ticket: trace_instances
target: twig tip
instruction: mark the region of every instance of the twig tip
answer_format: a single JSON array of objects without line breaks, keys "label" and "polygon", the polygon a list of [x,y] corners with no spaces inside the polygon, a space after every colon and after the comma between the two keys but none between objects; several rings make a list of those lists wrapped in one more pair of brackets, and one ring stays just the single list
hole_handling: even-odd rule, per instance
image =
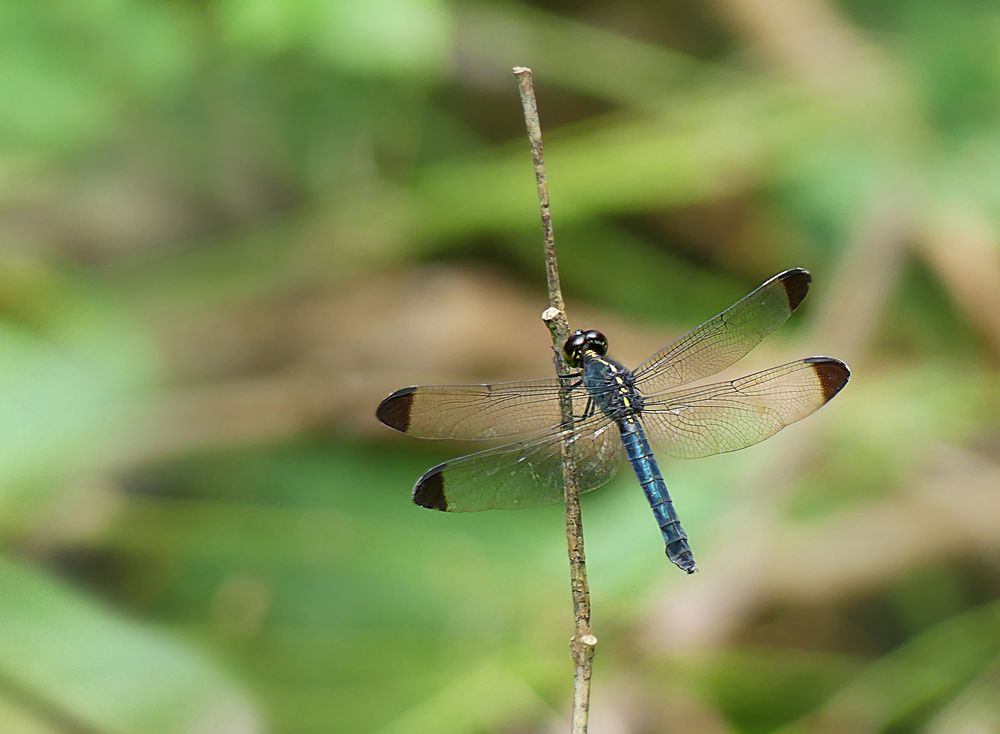
[{"label": "twig tip", "polygon": [[555,321],[561,317],[563,313],[560,309],[550,306],[543,311],[541,315],[542,320],[547,323]]}]

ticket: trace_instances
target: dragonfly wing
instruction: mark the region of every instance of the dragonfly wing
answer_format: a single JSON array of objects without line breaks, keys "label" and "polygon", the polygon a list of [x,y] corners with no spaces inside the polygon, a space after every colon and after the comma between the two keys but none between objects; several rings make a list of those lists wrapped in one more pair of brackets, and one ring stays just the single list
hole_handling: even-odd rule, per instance
[{"label": "dragonfly wing", "polygon": [[[557,426],[562,423],[559,400],[560,382],[556,379],[539,380],[476,385],[452,385],[409,387],[398,390],[383,400],[376,412],[378,419],[388,426],[416,437],[427,438],[471,440],[501,438],[536,432]],[[574,403],[574,416],[582,417],[588,402],[587,392],[581,384],[569,391]]]},{"label": "dragonfly wing", "polygon": [[467,512],[491,509],[518,509],[563,502],[561,443],[567,440],[573,453],[581,493],[592,490],[608,482],[618,470],[623,454],[618,426],[599,413],[569,429],[554,429],[536,437],[465,456],[433,467],[418,480],[413,491],[413,502],[424,507],[451,512]]},{"label": "dragonfly wing", "polygon": [[806,295],[811,279],[809,272],[799,267],[776,275],[729,308],[668,345],[641,364],[634,372],[637,387],[647,395],[710,376],[732,365],[757,345],[765,336],[785,322]]},{"label": "dragonfly wing", "polygon": [[641,418],[650,441],[671,455],[684,458],[695,458],[741,449],[766,439],[784,427],[811,414],[835,396],[849,380],[850,371],[842,361],[828,357],[812,357],[756,373],[731,381],[657,395],[646,399]]}]

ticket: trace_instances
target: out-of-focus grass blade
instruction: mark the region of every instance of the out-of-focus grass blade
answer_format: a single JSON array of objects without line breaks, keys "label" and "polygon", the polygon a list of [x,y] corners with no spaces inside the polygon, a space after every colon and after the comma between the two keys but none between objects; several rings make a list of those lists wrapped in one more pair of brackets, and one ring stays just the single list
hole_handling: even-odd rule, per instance
[{"label": "out-of-focus grass blade", "polygon": [[[597,99],[641,109],[661,106],[666,95],[673,95],[680,85],[697,81],[700,87],[719,81],[747,83],[739,73],[720,65],[713,65],[670,48],[613,32],[597,24],[584,23],[570,16],[556,14],[521,4],[480,2],[460,5],[457,44],[461,63],[455,74],[473,77],[478,83],[487,78],[499,85],[509,85],[511,60],[517,48],[517,63],[538,68],[540,83],[557,85]],[[580,64],[580,58],[590,59],[592,63]]]},{"label": "out-of-focus grass blade", "polygon": [[51,579],[37,569],[6,559],[0,559],[0,693],[16,700],[18,708],[31,710],[42,721],[71,722],[81,730],[115,734],[188,734],[192,732],[226,732],[230,734],[251,734],[261,730],[257,717],[242,694],[209,661],[166,638],[121,617]]},{"label": "out-of-focus grass blade", "polygon": [[299,52],[331,65],[358,72],[389,76],[421,76],[438,70],[445,65],[449,43],[451,20],[447,5],[439,0],[380,0],[365,3],[321,2],[278,3],[241,1],[217,3],[215,13],[223,36],[233,50],[240,54],[268,57]]},{"label": "out-of-focus grass blade", "polygon": [[[136,271],[123,281],[130,295],[148,303],[183,301],[186,308],[245,298],[274,288],[279,279],[285,287],[303,281],[350,279],[374,268],[415,257],[435,256],[469,246],[465,238],[483,234],[516,234],[534,254],[535,240],[522,237],[538,227],[533,178],[525,162],[524,143],[519,142],[481,154],[436,162],[415,171],[412,185],[404,190],[387,181],[368,182],[339,194],[331,207],[304,211],[267,229],[205,247],[157,264],[155,271]],[[684,94],[670,114],[639,117],[621,114],[548,134],[546,152],[553,197],[558,196],[558,221],[564,227],[616,216],[718,199],[746,188],[789,155],[795,155],[807,139],[812,146],[842,123],[786,88],[771,84],[766,90],[735,88],[712,94]],[[619,269],[641,278],[643,264],[626,259],[616,262]],[[275,262],[284,275],[276,279]]]},{"label": "out-of-focus grass blade", "polygon": [[18,704],[8,698],[6,693],[0,693],[0,730],[7,734],[61,734],[62,730],[56,723],[45,721],[26,707]]},{"label": "out-of-focus grass blade", "polygon": [[941,711],[921,730],[922,734],[953,734],[957,732],[989,732],[1000,731],[1000,698],[997,694],[1000,689],[1000,656],[995,661],[947,706]]},{"label": "out-of-focus grass blade", "polygon": [[815,713],[782,730],[780,734],[862,731],[908,730],[914,721],[925,720],[927,713],[941,707],[992,664],[1000,652],[1000,602],[993,602],[940,623],[888,655],[884,656],[862,672]]},{"label": "out-of-focus grass blade", "polygon": [[502,728],[519,720],[537,720],[550,708],[525,680],[502,668],[493,661],[487,661],[475,668],[464,672],[448,686],[429,695],[427,699],[379,731],[379,734],[411,734],[415,732],[435,732],[439,734],[460,734],[464,732]]}]

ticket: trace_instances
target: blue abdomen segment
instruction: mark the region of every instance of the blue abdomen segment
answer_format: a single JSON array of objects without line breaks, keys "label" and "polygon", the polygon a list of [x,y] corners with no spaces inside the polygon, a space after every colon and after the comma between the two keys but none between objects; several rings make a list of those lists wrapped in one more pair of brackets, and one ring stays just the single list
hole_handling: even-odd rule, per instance
[{"label": "blue abdomen segment", "polygon": [[642,427],[637,418],[629,417],[619,423],[623,443],[629,460],[648,500],[663,536],[669,560],[688,573],[693,573],[696,569],[696,563],[685,532],[682,527]]}]

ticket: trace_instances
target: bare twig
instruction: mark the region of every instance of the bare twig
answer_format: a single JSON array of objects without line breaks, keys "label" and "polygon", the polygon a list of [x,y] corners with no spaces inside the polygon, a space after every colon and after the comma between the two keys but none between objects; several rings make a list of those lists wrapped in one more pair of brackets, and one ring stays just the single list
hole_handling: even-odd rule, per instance
[{"label": "bare twig", "polygon": [[[585,559],[582,520],[576,471],[569,445],[564,442],[561,449],[566,513],[566,528],[575,624],[575,633],[571,641],[571,652],[575,667],[571,728],[572,734],[585,734],[588,726],[592,661],[597,640],[590,627],[590,601]],[[545,170],[541,133],[531,69],[524,67],[514,67],[513,72],[517,81],[532,152],[542,224],[548,291],[550,305],[541,316],[551,334],[556,372],[562,379],[560,398],[561,417],[564,425],[573,424],[572,402],[569,392],[568,366],[565,361],[562,348],[569,336],[569,327],[561,292]]]}]

